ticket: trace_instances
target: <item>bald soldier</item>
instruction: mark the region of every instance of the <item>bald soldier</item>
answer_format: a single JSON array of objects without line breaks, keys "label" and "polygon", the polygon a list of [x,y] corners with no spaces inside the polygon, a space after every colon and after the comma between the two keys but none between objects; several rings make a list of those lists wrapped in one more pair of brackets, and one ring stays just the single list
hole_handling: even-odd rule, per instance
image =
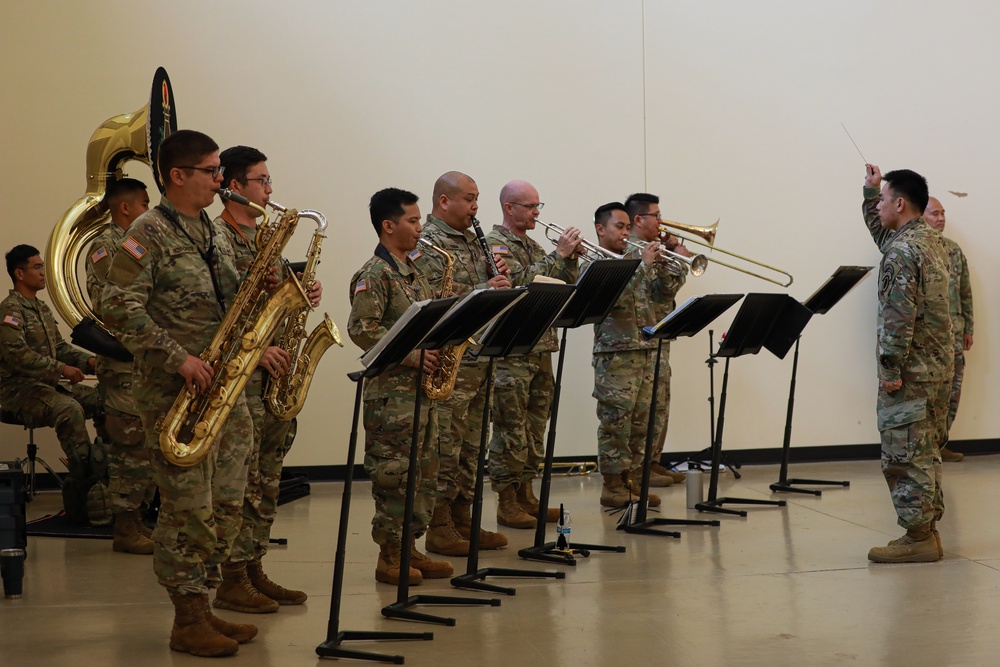
[{"label": "bald soldier", "polygon": [[[949,432],[956,415],[960,400],[965,368],[964,352],[970,350],[973,344],[973,300],[968,263],[960,246],[952,239],[943,236],[948,251],[950,263],[949,298],[953,331],[955,336],[954,374],[952,380],[947,421],[947,428]],[[930,196],[924,215],[927,222],[932,228],[943,234],[946,224],[945,209],[939,200]],[[964,454],[948,449],[948,439],[941,448],[942,461],[958,462],[964,460]]]}]

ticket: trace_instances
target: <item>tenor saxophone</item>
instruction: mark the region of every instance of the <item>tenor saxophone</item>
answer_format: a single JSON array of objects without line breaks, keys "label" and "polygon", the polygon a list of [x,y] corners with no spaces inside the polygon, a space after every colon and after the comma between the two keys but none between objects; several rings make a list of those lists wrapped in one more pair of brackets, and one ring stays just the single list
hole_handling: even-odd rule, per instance
[{"label": "tenor saxophone", "polygon": [[[291,363],[286,374],[278,378],[270,378],[266,397],[267,405],[274,416],[281,420],[289,420],[295,417],[302,409],[314,373],[322,356],[333,343],[343,347],[342,337],[337,327],[325,312],[323,321],[305,338],[306,320],[311,309],[308,304],[292,313],[287,320],[285,330],[276,344],[290,355]],[[321,213],[311,210],[301,210],[298,217],[314,220],[317,226],[308,248],[306,265],[301,280],[304,290],[308,293],[314,285],[322,244],[328,224],[327,219]],[[273,202],[268,203],[282,212],[286,209]]]},{"label": "tenor saxophone", "polygon": [[[426,395],[433,400],[446,400],[453,392],[462,356],[470,341],[467,340],[456,346],[447,346],[441,349],[438,366],[435,372],[424,376],[422,386]],[[441,286],[441,299],[454,296],[453,284],[454,260],[451,254],[424,238],[420,238],[419,242],[441,256],[445,263]]]},{"label": "tenor saxophone", "polygon": [[166,459],[175,465],[187,467],[197,465],[208,455],[215,440],[267,346],[273,338],[279,325],[293,312],[308,305],[307,295],[294,275],[290,276],[269,297],[266,288],[270,268],[280,260],[282,250],[294,232],[300,214],[294,210],[286,210],[276,223],[268,223],[267,211],[226,190],[219,190],[220,196],[251,206],[265,215],[256,239],[257,254],[212,340],[200,357],[213,368],[212,382],[206,390],[192,394],[183,388],[168,413],[158,425],[160,447]]}]

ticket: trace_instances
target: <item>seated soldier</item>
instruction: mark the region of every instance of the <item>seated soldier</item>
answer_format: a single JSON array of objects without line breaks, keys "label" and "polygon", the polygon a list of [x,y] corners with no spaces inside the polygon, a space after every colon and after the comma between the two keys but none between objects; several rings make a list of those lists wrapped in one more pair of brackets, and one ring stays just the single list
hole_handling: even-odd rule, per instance
[{"label": "seated soldier", "polygon": [[[86,418],[95,416],[101,411],[97,390],[80,384],[86,373],[93,373],[96,359],[88,353],[73,347],[63,340],[49,306],[35,296],[45,288],[44,265],[38,249],[22,243],[6,254],[7,270],[15,286],[0,304],[0,405],[30,427],[53,426],[68,462],[69,473],[63,492],[65,508],[70,520],[85,524],[88,520],[87,494],[96,483],[105,481],[104,456],[94,450],[86,425]],[[107,504],[97,495],[91,499],[92,509],[91,524],[110,523]],[[61,384],[61,380],[68,380],[69,386]],[[97,492],[103,489],[103,484],[98,484]]]}]

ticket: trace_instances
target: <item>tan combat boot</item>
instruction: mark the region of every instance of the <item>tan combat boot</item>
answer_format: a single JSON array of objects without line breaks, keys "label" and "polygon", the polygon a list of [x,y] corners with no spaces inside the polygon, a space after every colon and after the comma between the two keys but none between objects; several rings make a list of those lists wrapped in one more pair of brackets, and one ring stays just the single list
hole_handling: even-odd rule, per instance
[{"label": "tan combat boot", "polygon": [[[394,543],[387,545],[380,545],[380,554],[376,565],[375,576],[376,581],[393,585],[398,585],[400,580],[400,565],[401,555],[399,543]],[[419,585],[424,580],[421,572],[415,568],[411,562],[408,580],[409,585]]]},{"label": "tan combat boot", "polygon": [[941,538],[939,533],[936,527],[936,520],[931,522],[931,531],[935,539],[938,552],[939,558],[943,558],[944,554]]},{"label": "tan combat boot", "polygon": [[605,507],[617,508],[626,505],[633,500],[632,496],[624,482],[621,473],[602,473],[604,481],[600,499],[600,504]]},{"label": "tan combat boot", "polygon": [[470,546],[469,541],[457,532],[452,516],[451,504],[446,501],[438,503],[435,507],[426,536],[425,544],[428,551],[448,556],[463,556],[468,555]]},{"label": "tan combat boot", "polygon": [[[529,480],[521,483],[517,490],[516,495],[517,501],[525,513],[537,518],[540,507],[540,501],[535,495],[532,486],[532,482]],[[546,523],[553,524],[559,520],[559,512],[558,508],[549,507],[546,513]]]},{"label": "tan combat boot", "polygon": [[940,449],[940,453],[943,461],[948,462],[961,462],[964,458],[964,454],[951,450],[946,447]]},{"label": "tan combat boot", "polygon": [[514,485],[509,485],[499,492],[499,497],[497,511],[497,520],[498,524],[514,528],[525,529],[535,528],[537,525],[537,519],[524,511],[518,502]]},{"label": "tan combat boot", "polygon": [[250,582],[257,591],[281,605],[301,605],[309,598],[305,592],[283,587],[271,581],[263,571],[261,560],[257,559],[247,563],[247,571]]},{"label": "tan combat boot", "polygon": [[278,611],[279,603],[264,595],[253,586],[248,576],[246,562],[226,562],[221,567],[223,579],[222,583],[217,590],[213,605],[217,608],[227,609],[245,613],[270,613]]},{"label": "tan combat boot", "polygon": [[133,509],[120,512],[115,515],[113,542],[113,551],[117,552],[144,555],[153,554],[154,544],[148,537],[144,536],[140,528],[141,524],[138,510]]},{"label": "tan combat boot", "polygon": [[205,614],[210,624],[216,631],[240,644],[246,643],[253,639],[258,633],[258,629],[255,625],[249,624],[237,624],[226,621],[212,614],[207,595],[201,596],[201,598]]},{"label": "tan combat boot", "polygon": [[[467,540],[471,540],[471,502],[459,496],[451,505],[451,511],[453,522],[459,535]],[[508,540],[504,534],[490,531],[480,528],[479,549],[484,550],[495,550],[507,546]]]},{"label": "tan combat boot", "polygon": [[172,650],[204,657],[217,657],[235,655],[238,650],[238,642],[219,633],[211,624],[206,614],[207,604],[207,594],[200,595],[170,595],[175,608],[175,615],[169,645]]},{"label": "tan combat boot", "polygon": [[916,529],[908,529],[906,535],[890,542],[884,547],[873,547],[868,554],[868,560],[879,563],[895,563],[934,562],[940,559],[942,552],[939,547],[930,522]]},{"label": "tan combat boot", "polygon": [[662,477],[669,477],[672,481],[672,483],[678,483],[684,481],[686,477],[685,473],[670,470],[657,462],[651,462],[651,480],[654,475]]},{"label": "tan combat boot", "polygon": [[[641,489],[641,485],[642,469],[640,468],[630,472],[623,473],[624,482],[632,493],[635,500],[639,500]],[[658,507],[661,503],[660,497],[649,492],[648,497],[648,507]]]},{"label": "tan combat boot", "polygon": [[411,567],[419,571],[423,578],[428,579],[446,578],[451,576],[454,572],[453,567],[448,561],[435,561],[425,554],[419,551],[416,547],[414,538],[411,538]]}]

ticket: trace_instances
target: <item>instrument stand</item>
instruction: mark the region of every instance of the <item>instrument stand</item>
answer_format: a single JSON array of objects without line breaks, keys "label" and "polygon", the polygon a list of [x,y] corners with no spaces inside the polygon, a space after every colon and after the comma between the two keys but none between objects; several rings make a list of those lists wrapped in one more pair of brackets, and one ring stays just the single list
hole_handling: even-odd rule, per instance
[{"label": "instrument stand", "polygon": [[722,505],[729,504],[776,506],[786,506],[785,501],[778,501],[729,497],[718,497],[719,466],[721,457],[730,362],[732,358],[748,354],[756,354],[763,346],[782,359],[799,335],[811,316],[811,312],[788,295],[780,294],[748,294],[737,314],[716,356],[725,357],[726,361],[717,423],[714,435],[712,451],[712,464],[708,500],[695,506],[699,510],[747,517],[747,511],[726,509]]},{"label": "instrument stand", "polygon": [[644,450],[642,478],[638,503],[633,512],[631,521],[623,521],[619,528],[629,533],[666,536],[680,538],[680,533],[676,531],[661,530],[656,526],[678,525],[720,526],[719,520],[699,520],[664,518],[647,518],[651,460],[653,447],[661,354],[664,339],[673,340],[680,336],[693,336],[742,298],[739,294],[718,294],[691,298],[654,326],[643,328],[643,336],[647,339],[657,338],[658,343],[655,361],[652,396]]},{"label": "instrument stand", "polygon": [[592,551],[624,553],[626,547],[574,543],[566,541],[545,542],[545,534],[551,487],[551,481],[565,352],[567,347],[567,329],[602,322],[628,284],[640,263],[640,259],[624,259],[620,260],[601,260],[593,262],[587,266],[577,283],[575,294],[552,325],[563,328],[557,364],[539,495],[540,509],[538,513],[534,542],[532,546],[521,549],[517,554],[524,559],[576,567],[576,556],[588,557]]},{"label": "instrument stand", "polygon": [[[488,381],[477,464],[475,487],[472,508],[470,543],[466,574],[451,578],[451,584],[456,587],[488,591],[510,595],[516,595],[516,589],[485,583],[484,578],[493,576],[564,579],[566,573],[494,567],[478,568],[487,440],[492,404],[492,389],[497,357],[529,353],[548,330],[552,323],[574,293],[575,287],[570,285],[543,283],[532,283],[526,289],[525,297],[503,314],[482,340],[482,346],[475,354],[489,357]],[[540,508],[539,515],[545,513]]]},{"label": "instrument stand", "polygon": [[[779,481],[770,485],[771,492],[790,492],[821,496],[821,490],[797,488],[797,485],[816,486],[833,486],[850,487],[850,481],[837,481],[797,478],[788,478],[788,467],[799,349],[801,335],[795,338],[795,348],[787,406]],[[873,267],[841,266],[803,305],[814,314],[825,314],[851,290],[867,276]]]}]

